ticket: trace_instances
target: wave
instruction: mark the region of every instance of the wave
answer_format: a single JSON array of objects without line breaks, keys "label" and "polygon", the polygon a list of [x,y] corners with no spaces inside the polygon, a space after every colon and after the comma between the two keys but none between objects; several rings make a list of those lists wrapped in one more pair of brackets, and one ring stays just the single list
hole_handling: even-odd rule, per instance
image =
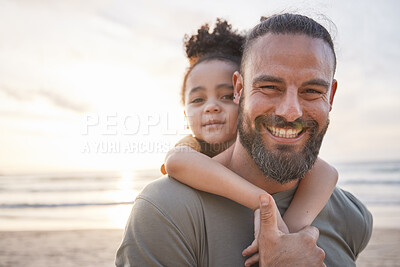
[{"label": "wave", "polygon": [[51,204],[47,203],[30,204],[26,203],[6,204],[0,204],[0,209],[11,209],[32,208],[56,208],[73,207],[94,206],[101,206],[122,205],[130,205],[134,203],[133,201],[128,201],[126,202],[108,202],[88,203],[65,203]]},{"label": "wave", "polygon": [[[75,207],[98,206],[107,206],[128,205],[132,205],[135,201],[125,201],[123,202],[109,202],[75,203],[59,203],[55,204],[49,203],[39,203],[35,204],[27,203],[2,204],[0,204],[0,209],[16,209],[39,208],[64,208]],[[365,199],[363,202],[368,205],[389,205],[391,206],[396,205],[400,205],[400,200],[395,199],[390,200],[386,199]]]},{"label": "wave", "polygon": [[337,183],[340,185],[358,185],[362,184],[371,185],[400,185],[400,180],[365,180],[359,179],[361,180],[341,180]]},{"label": "wave", "polygon": [[[113,188],[109,187],[99,188],[82,187],[78,188],[68,188],[64,187],[54,188],[56,187],[50,188],[34,188],[36,189],[28,188],[11,188],[1,187],[0,185],[0,192],[21,193],[56,193],[61,192],[65,193],[78,192],[88,192],[86,193],[93,192],[118,192],[122,189],[116,186]],[[131,190],[132,192],[140,190],[141,188],[137,187],[139,188],[128,188],[123,190]]]},{"label": "wave", "polygon": [[[0,192],[5,193],[30,193],[34,194],[59,193],[79,193],[114,192],[118,192],[122,189],[118,186],[103,186],[94,187],[96,186],[79,187],[69,188],[65,186],[63,187],[59,187],[35,188],[22,187],[18,188],[11,188],[0,185]],[[400,180],[384,180],[376,179],[372,180],[360,179],[353,179],[349,180],[343,179],[339,179],[338,185],[391,185],[395,186],[400,185]],[[136,186],[124,189],[125,191],[130,190],[128,191],[136,192],[141,190],[141,186]]]},{"label": "wave", "polygon": [[388,206],[399,206],[400,204],[400,200],[366,200],[362,202],[367,205]]}]

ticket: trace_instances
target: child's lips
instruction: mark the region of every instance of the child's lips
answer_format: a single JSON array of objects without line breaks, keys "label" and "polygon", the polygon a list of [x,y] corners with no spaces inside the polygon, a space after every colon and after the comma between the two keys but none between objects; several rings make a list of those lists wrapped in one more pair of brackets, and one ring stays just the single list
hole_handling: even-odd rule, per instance
[{"label": "child's lips", "polygon": [[204,129],[208,131],[213,131],[221,129],[225,123],[224,121],[218,120],[210,120],[203,124]]},{"label": "child's lips", "polygon": [[203,127],[205,127],[218,126],[224,124],[224,122],[219,120],[210,120],[203,124]]}]

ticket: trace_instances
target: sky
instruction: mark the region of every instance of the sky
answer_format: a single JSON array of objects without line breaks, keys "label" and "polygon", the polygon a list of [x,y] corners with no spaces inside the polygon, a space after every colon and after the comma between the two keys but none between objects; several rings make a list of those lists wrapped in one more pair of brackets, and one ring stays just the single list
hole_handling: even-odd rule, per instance
[{"label": "sky", "polygon": [[0,0],[0,37],[0,174],[18,174],[114,170],[120,171],[158,167],[173,144],[188,132],[179,98],[179,92],[185,70],[188,66],[184,53],[182,41],[185,34],[193,34],[204,22],[213,23],[216,17],[226,18],[236,29],[247,30],[257,24],[260,17],[286,11],[308,15],[325,25],[334,37],[338,63],[335,77],[339,84],[331,114],[331,123],[320,153],[321,157],[330,162],[389,160],[400,160],[400,87],[397,81],[400,58],[400,18],[397,13],[400,8],[400,2],[395,0],[371,1],[322,0],[318,1],[251,1],[247,3],[234,0],[215,1],[207,0],[200,1],[72,0]]}]

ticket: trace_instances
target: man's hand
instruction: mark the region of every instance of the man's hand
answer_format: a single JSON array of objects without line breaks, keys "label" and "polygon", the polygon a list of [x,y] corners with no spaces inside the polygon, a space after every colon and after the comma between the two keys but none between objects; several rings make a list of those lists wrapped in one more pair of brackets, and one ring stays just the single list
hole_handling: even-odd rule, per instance
[{"label": "man's hand", "polygon": [[324,251],[316,245],[319,234],[318,229],[309,225],[296,233],[290,234],[286,234],[279,230],[277,225],[276,208],[275,202],[271,196],[267,194],[260,196],[260,220],[261,224],[260,229],[260,234],[258,240],[259,244],[260,266],[264,267],[277,266],[326,266],[323,262],[325,255]]}]

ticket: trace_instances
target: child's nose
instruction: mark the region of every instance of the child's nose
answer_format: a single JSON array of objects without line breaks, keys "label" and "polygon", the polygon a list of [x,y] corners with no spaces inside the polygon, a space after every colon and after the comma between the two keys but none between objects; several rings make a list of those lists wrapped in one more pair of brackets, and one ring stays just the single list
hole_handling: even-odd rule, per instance
[{"label": "child's nose", "polygon": [[205,112],[208,113],[216,113],[221,111],[221,109],[220,104],[219,106],[217,102],[216,104],[216,101],[211,100],[209,101],[208,101],[205,107]]}]

